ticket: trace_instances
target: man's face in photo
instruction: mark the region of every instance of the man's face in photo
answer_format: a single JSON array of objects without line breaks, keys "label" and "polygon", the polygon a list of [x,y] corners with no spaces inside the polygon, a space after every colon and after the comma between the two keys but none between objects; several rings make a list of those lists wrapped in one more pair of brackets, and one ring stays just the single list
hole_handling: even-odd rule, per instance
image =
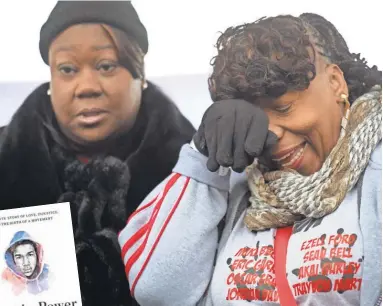
[{"label": "man's face in photo", "polygon": [[23,274],[28,278],[33,274],[36,268],[37,262],[37,256],[36,251],[34,247],[31,243],[25,243],[27,244],[22,244],[16,247],[13,255],[14,259],[16,265]]}]

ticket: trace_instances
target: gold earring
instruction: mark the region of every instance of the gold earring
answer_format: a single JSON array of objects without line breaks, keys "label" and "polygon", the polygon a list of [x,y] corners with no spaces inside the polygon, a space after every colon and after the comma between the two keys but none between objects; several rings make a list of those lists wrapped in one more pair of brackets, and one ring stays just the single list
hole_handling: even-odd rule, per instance
[{"label": "gold earring", "polygon": [[350,103],[346,94],[341,94],[342,101],[344,104],[345,109],[345,113],[342,119],[341,124],[341,137],[343,137],[345,135],[346,129],[348,123],[350,112]]}]

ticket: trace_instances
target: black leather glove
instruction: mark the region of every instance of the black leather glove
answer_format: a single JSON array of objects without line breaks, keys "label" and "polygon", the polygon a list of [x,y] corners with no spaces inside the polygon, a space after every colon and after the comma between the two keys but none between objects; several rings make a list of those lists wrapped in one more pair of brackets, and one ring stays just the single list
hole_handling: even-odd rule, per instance
[{"label": "black leather glove", "polygon": [[241,172],[254,161],[254,158],[259,157],[267,150],[277,143],[278,139],[276,135],[268,130],[269,121],[266,113],[260,108],[244,100],[236,100],[224,100],[215,102],[208,108],[203,117],[202,122],[196,134],[194,135],[193,140],[196,147],[200,152],[208,157],[207,166],[209,170],[213,172],[217,171],[220,166],[226,167],[230,167],[237,172]]}]

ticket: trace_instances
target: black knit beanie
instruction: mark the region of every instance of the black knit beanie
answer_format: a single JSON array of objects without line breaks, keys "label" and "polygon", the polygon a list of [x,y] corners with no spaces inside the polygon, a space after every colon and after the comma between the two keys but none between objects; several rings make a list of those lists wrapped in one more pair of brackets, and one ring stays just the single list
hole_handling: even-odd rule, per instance
[{"label": "black knit beanie", "polygon": [[40,44],[39,42],[40,53],[45,63],[48,64],[48,53],[49,47],[53,40],[64,30],[73,25],[83,23],[103,23],[118,28],[134,39],[138,44],[144,53],[146,54],[148,50],[148,41],[147,32],[131,2],[127,0],[121,1],[58,1],[44,25],[42,27],[40,33]]}]

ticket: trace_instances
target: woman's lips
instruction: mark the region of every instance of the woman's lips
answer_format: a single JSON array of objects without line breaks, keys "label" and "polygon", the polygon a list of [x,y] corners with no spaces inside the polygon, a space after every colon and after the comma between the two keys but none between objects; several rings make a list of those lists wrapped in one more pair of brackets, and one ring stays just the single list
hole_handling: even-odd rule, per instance
[{"label": "woman's lips", "polygon": [[304,146],[306,142],[305,142],[300,143],[300,144],[288,149],[280,151],[275,154],[272,155],[273,162],[274,161],[278,162],[285,159],[291,155],[298,149],[299,149]]},{"label": "woman's lips", "polygon": [[287,151],[286,150],[282,152],[284,155],[281,154],[273,156],[273,161],[274,161],[281,165],[283,168],[298,169],[303,159],[304,155],[304,151],[307,145],[306,141],[298,146],[294,147],[294,148]]},{"label": "woman's lips", "polygon": [[80,124],[87,126],[91,126],[99,124],[105,117],[107,115],[107,111],[106,111],[102,109],[85,109],[78,114],[77,117],[80,122]]}]

